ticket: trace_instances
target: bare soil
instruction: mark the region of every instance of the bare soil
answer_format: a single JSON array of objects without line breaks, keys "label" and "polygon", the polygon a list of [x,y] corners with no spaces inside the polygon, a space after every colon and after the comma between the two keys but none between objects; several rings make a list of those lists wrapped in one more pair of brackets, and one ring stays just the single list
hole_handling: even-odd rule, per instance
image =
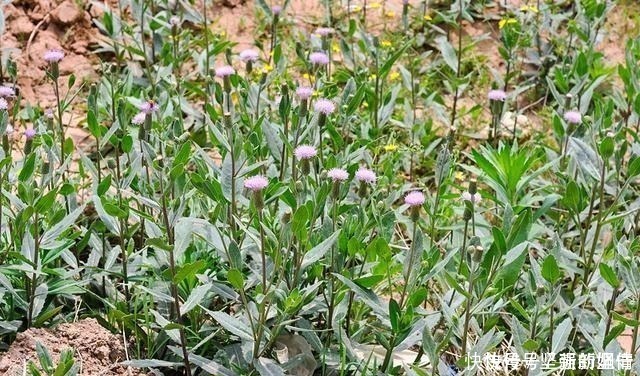
[{"label": "bare soil", "polygon": [[31,329],[19,334],[7,353],[0,354],[0,374],[7,376],[17,376],[22,375],[28,361],[33,361],[37,366],[36,343],[39,342],[46,347],[56,363],[62,351],[67,348],[73,348],[76,362],[80,367],[79,375],[102,375],[106,376],[125,375],[145,375],[139,371],[126,368],[117,364],[127,359],[122,337],[112,334],[100,325],[93,319],[84,319],[74,323],[62,324],[53,329]]}]

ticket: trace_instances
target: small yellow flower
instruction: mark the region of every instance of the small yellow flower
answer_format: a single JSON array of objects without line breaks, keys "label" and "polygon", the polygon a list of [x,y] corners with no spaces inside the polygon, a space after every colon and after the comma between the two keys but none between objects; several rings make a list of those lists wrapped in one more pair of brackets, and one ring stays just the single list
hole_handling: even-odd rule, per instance
[{"label": "small yellow flower", "polygon": [[428,22],[431,21],[432,21],[432,17],[429,15],[425,15],[423,18],[423,20]]},{"label": "small yellow flower", "polygon": [[395,12],[391,11],[389,11],[385,13],[385,17],[387,18],[391,18],[391,19],[395,17]]},{"label": "small yellow flower", "polygon": [[361,11],[362,9],[362,7],[358,6],[352,6],[350,10],[350,12],[356,13]]},{"label": "small yellow flower", "polygon": [[308,80],[310,79],[310,75],[308,73],[304,73],[303,76],[304,79]]},{"label": "small yellow flower", "polygon": [[382,42],[381,40],[381,46],[387,48],[387,47],[391,47],[392,45],[392,43],[391,42],[387,40],[383,40]]},{"label": "small yellow flower", "polygon": [[504,18],[499,21],[499,29],[503,29],[506,25],[513,24],[517,23],[517,20],[513,18]]},{"label": "small yellow flower", "polygon": [[335,52],[340,52],[340,47],[338,43],[333,43],[332,46],[332,50]]},{"label": "small yellow flower", "polygon": [[539,11],[537,7],[533,5],[531,6],[522,6],[520,9],[521,11],[526,12],[531,12],[535,14],[537,14]]},{"label": "small yellow flower", "polygon": [[398,148],[399,147],[395,144],[391,143],[384,146],[385,153],[386,152],[393,152],[397,150]]},{"label": "small yellow flower", "polygon": [[269,64],[265,64],[262,68],[262,72],[267,73],[272,72],[274,68]]},{"label": "small yellow flower", "polygon": [[369,8],[372,9],[378,9],[382,7],[382,4],[378,2],[374,2],[374,3],[369,4]]},{"label": "small yellow flower", "polygon": [[396,80],[400,77],[400,73],[394,71],[389,74],[389,78],[391,81],[395,81]]},{"label": "small yellow flower", "polygon": [[371,74],[371,76],[370,76],[372,80],[374,80],[378,77],[377,76],[376,74]]},{"label": "small yellow flower", "polygon": [[465,174],[462,172],[461,171],[457,171],[455,174],[455,180],[459,181],[463,181],[465,178]]}]

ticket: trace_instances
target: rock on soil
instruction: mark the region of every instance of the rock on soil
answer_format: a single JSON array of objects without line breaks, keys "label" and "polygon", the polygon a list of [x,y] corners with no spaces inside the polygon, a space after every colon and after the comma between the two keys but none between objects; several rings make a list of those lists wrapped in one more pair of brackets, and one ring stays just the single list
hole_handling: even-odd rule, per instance
[{"label": "rock on soil", "polygon": [[32,360],[38,365],[35,349],[38,341],[44,345],[56,362],[59,358],[61,351],[67,348],[73,348],[75,361],[80,367],[79,375],[145,375],[138,370],[128,369],[117,364],[126,359],[122,337],[113,334],[101,326],[93,319],[85,319],[74,323],[62,324],[53,329],[31,329],[19,334],[7,352],[0,355],[0,374],[6,376],[14,376],[23,375],[24,368],[28,361]]}]

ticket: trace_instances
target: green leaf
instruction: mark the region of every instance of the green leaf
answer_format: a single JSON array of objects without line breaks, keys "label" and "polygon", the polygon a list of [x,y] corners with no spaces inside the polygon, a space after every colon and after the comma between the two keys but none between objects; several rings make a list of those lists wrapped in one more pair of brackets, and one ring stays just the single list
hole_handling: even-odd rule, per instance
[{"label": "green leaf", "polygon": [[611,315],[614,319],[615,319],[631,327],[640,326],[640,321],[637,321],[633,319],[623,316],[612,310]]},{"label": "green leaf", "polygon": [[561,273],[556,260],[553,255],[549,254],[544,260],[542,264],[542,268],[541,273],[543,277],[549,282],[553,284],[561,277]]},{"label": "green leaf", "polygon": [[612,268],[608,265],[604,263],[600,263],[599,268],[599,272],[602,277],[610,286],[614,288],[618,288],[620,286],[620,282],[613,268]]},{"label": "green leaf", "polygon": [[389,302],[389,317],[391,325],[392,331],[397,334],[400,330],[399,325],[398,325],[400,320],[401,314],[401,309],[399,305],[395,300],[396,299],[391,298]]},{"label": "green leaf", "polygon": [[335,277],[346,285],[368,306],[379,316],[384,318],[388,318],[388,311],[381,303],[378,296],[371,290],[363,288],[347,278],[339,274],[335,273],[334,274]]},{"label": "green leaf", "polygon": [[133,149],[133,139],[131,135],[128,134],[122,137],[121,144],[123,152],[128,153],[130,153]]},{"label": "green leaf", "polygon": [[55,248],[58,244],[56,241],[61,234],[66,231],[74,224],[78,217],[82,214],[84,210],[84,205],[76,209],[72,212],[66,216],[59,222],[50,228],[42,235],[40,245],[41,249],[50,249]]},{"label": "green leaf", "polygon": [[526,251],[529,244],[528,242],[523,242],[511,249],[505,256],[505,260],[503,265],[495,278],[493,285],[502,289],[510,287],[514,285],[518,279],[527,255]]},{"label": "green leaf", "polygon": [[565,349],[567,343],[571,332],[573,327],[571,318],[567,317],[564,321],[555,328],[553,335],[553,346],[551,352],[555,354],[558,354]]},{"label": "green leaf", "polygon": [[244,288],[244,278],[241,272],[237,269],[234,268],[229,270],[227,274],[227,278],[230,284],[237,290],[243,290]]},{"label": "green leaf", "polygon": [[51,373],[53,369],[53,362],[51,357],[48,351],[41,342],[37,341],[36,344],[36,353],[41,366],[43,370],[47,373]]},{"label": "green leaf", "polygon": [[612,328],[608,334],[605,338],[603,344],[603,348],[606,348],[610,342],[614,339],[618,338],[624,331],[626,329],[626,325],[623,323],[620,324]]},{"label": "green leaf", "polygon": [[211,283],[208,283],[197,287],[192,290],[189,296],[185,302],[180,308],[180,314],[185,315],[202,302],[208,292],[211,291],[212,285]]},{"label": "green leaf", "polygon": [[174,276],[173,280],[175,284],[179,284],[186,279],[189,279],[195,275],[206,267],[206,262],[203,260],[197,260],[195,262],[183,265],[178,272]]},{"label": "green leaf", "polygon": [[611,157],[614,153],[615,145],[614,141],[612,137],[605,137],[601,142],[599,146],[599,150],[600,154],[603,159],[607,159]]},{"label": "green leaf", "polygon": [[36,202],[34,208],[37,213],[44,214],[50,210],[55,200],[57,193],[57,189],[53,189],[46,194],[40,197]]},{"label": "green leaf", "polygon": [[532,339],[528,339],[523,343],[522,347],[526,350],[530,352],[534,352],[538,350],[540,346],[538,342]]},{"label": "green leaf", "polygon": [[244,340],[252,342],[254,341],[250,328],[246,324],[224,312],[218,311],[213,311],[207,310],[208,314],[214,319],[223,327],[230,332]]},{"label": "green leaf", "polygon": [[102,179],[102,180],[98,186],[97,191],[97,195],[99,196],[103,196],[111,186],[112,177],[110,173],[109,175]]},{"label": "green leaf", "polygon": [[336,241],[340,233],[340,230],[338,230],[329,237],[322,242],[314,247],[308,252],[304,255],[303,260],[301,264],[301,270],[307,269],[306,268],[319,260],[329,251]]},{"label": "green leaf", "polygon": [[457,54],[455,50],[448,40],[443,36],[436,38],[437,47],[441,54],[446,64],[450,67],[452,71],[456,72],[458,68],[458,58]]},{"label": "green leaf", "polygon": [[35,159],[36,153],[31,153],[27,159],[24,163],[24,164],[18,178],[21,182],[24,182],[32,176],[35,168]]}]

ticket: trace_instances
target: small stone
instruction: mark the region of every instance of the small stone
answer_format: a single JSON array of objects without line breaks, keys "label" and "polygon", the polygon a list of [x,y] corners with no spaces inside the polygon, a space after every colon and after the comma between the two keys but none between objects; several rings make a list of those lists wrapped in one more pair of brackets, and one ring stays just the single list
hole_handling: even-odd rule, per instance
[{"label": "small stone", "polygon": [[64,25],[68,25],[72,24],[76,22],[82,18],[82,12],[76,5],[73,1],[68,0],[63,2],[55,8],[51,14],[53,21],[59,24]]},{"label": "small stone", "polygon": [[11,33],[17,36],[26,36],[30,35],[33,30],[34,26],[31,21],[27,16],[21,16],[10,23],[10,27]]}]

